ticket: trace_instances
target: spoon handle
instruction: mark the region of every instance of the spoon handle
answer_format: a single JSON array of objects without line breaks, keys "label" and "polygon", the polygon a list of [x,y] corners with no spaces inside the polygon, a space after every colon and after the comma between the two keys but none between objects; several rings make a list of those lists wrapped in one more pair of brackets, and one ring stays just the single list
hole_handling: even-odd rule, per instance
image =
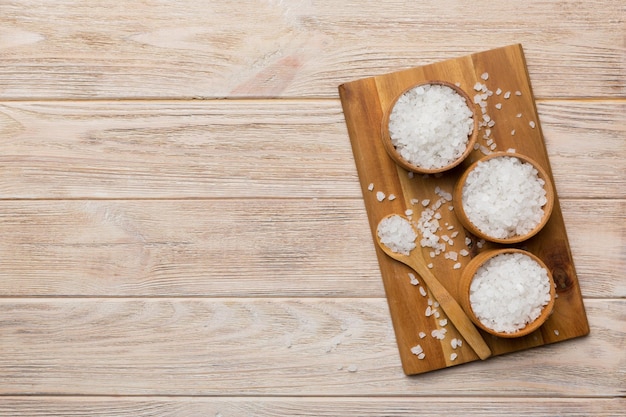
[{"label": "spoon handle", "polygon": [[411,257],[406,257],[406,263],[419,274],[449,319],[471,347],[482,360],[486,359],[491,355],[491,351],[479,332],[461,307],[441,283],[423,263]]}]

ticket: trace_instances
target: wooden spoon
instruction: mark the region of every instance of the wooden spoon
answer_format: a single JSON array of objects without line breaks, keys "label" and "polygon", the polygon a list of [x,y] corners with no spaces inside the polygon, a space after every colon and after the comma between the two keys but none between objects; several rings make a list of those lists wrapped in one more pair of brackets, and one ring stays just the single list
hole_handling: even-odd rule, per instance
[{"label": "wooden spoon", "polygon": [[[490,349],[472,322],[458,303],[426,266],[423,256],[419,248],[415,248],[407,255],[395,252],[382,243],[377,232],[376,239],[378,244],[385,253],[390,257],[410,267],[420,275],[441,307],[455,327],[479,357],[483,360],[491,356]],[[386,217],[397,216],[395,214]]]}]

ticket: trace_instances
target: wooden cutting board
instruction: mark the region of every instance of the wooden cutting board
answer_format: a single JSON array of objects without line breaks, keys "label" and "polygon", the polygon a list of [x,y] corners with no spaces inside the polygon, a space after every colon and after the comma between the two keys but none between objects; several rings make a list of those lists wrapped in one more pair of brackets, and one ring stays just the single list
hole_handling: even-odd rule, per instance
[{"label": "wooden cutting board", "polygon": [[[481,242],[462,228],[453,211],[447,193],[451,193],[456,180],[469,164],[490,152],[512,149],[533,159],[543,166],[553,180],[521,45],[512,45],[445,61],[346,83],[338,87],[372,233],[375,240],[377,223],[388,214],[408,214],[417,220],[420,216],[439,217],[440,234],[448,243],[445,251],[437,255],[429,248],[422,248],[424,257],[434,273],[458,301],[458,285],[462,269],[479,251],[499,246]],[[486,101],[484,125],[480,127],[478,143],[480,148],[474,151],[462,165],[442,175],[414,175],[397,166],[386,153],[381,140],[381,125],[384,113],[398,94],[416,83],[434,80],[446,81],[458,85],[472,97],[483,94],[477,101]],[[412,270],[388,257],[376,246],[378,259],[404,371],[408,376],[478,360],[466,342],[454,348],[461,337],[451,323],[446,323],[446,317],[417,275],[412,279]],[[539,330],[523,338],[505,339],[482,333],[494,356],[566,340],[588,334],[589,328],[558,198],[550,220],[541,232],[533,238],[516,246],[530,251],[542,259],[551,270],[555,280],[558,295],[553,314]],[[476,103],[478,114],[483,113]],[[416,355],[421,348],[424,354]]]}]

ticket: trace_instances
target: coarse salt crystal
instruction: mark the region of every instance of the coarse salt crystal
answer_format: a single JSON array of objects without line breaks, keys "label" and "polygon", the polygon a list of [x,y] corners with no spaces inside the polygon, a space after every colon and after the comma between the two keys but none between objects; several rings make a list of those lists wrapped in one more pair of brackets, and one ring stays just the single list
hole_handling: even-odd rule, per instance
[{"label": "coarse salt crystal", "polygon": [[521,96],[522,95],[521,90],[520,92],[519,90],[515,92],[516,97],[517,96]]},{"label": "coarse salt crystal", "polygon": [[392,201],[396,199],[396,196],[394,194],[390,194],[388,198],[389,201]]},{"label": "coarse salt crystal", "polygon": [[481,75],[481,79],[486,80],[488,80],[489,76],[490,75],[486,72],[485,72]]},{"label": "coarse salt crystal", "polygon": [[384,192],[380,191],[379,190],[376,194],[376,197],[379,202],[382,202],[385,198],[386,196]]},{"label": "coarse salt crystal", "polygon": [[464,152],[474,125],[473,114],[465,99],[450,87],[436,84],[428,84],[415,87],[402,94],[395,103],[390,114],[388,126],[390,139],[400,156],[411,164],[424,168],[441,168],[457,160]]},{"label": "coarse salt crystal", "polygon": [[502,104],[501,103],[497,103],[496,105],[495,103],[495,108],[500,110],[502,108]]},{"label": "coarse salt crystal", "polygon": [[419,282],[416,277],[413,273],[409,273],[408,275],[410,280],[410,283],[415,286],[419,285]]},{"label": "coarse salt crystal", "polygon": [[466,214],[471,223],[484,233],[495,238],[507,238],[528,233],[534,229],[542,220],[544,213],[543,207],[547,201],[544,186],[545,182],[539,177],[536,169],[529,163],[525,162],[514,156],[504,156],[480,162],[476,166],[469,174],[462,190],[462,203]]},{"label": "coarse salt crystal", "polygon": [[522,113],[518,113],[516,116],[517,118],[521,118],[522,117]]},{"label": "coarse salt crystal", "polygon": [[444,327],[448,324],[448,320],[447,319],[443,319],[439,321],[439,325],[443,327]]},{"label": "coarse salt crystal", "polygon": [[418,355],[423,352],[423,348],[419,344],[411,348],[411,352],[415,355]]},{"label": "coarse salt crystal", "polygon": [[419,289],[420,294],[424,297],[428,296],[427,295],[427,293],[425,289],[423,288],[425,287],[420,286]]},{"label": "coarse salt crystal", "polygon": [[511,132],[511,135],[514,136],[516,132],[516,131],[514,128]]},{"label": "coarse salt crystal", "polygon": [[454,263],[453,269],[460,269],[461,267],[461,263],[456,263],[455,265]]},{"label": "coarse salt crystal", "polygon": [[422,339],[426,337],[426,333],[423,332],[419,332],[419,335],[418,335],[420,339]]},{"label": "coarse salt crystal", "polygon": [[546,270],[530,256],[522,253],[506,253],[497,255],[484,263],[476,272],[470,285],[470,303],[473,311],[481,322],[487,327],[499,332],[511,333],[521,329],[539,317],[543,308],[550,300],[550,288],[551,282]]},{"label": "coarse salt crystal", "polygon": [[512,92],[508,91],[504,93],[504,97],[505,99],[509,99],[511,95],[511,93]]},{"label": "coarse salt crystal", "polygon": [[450,358],[451,361],[457,360],[455,359],[459,356],[455,353],[451,353]]},{"label": "coarse salt crystal", "polygon": [[393,215],[383,219],[379,224],[377,230],[378,237],[383,244],[393,252],[408,255],[416,246],[415,241],[417,236],[413,227],[408,220],[398,215]]},{"label": "coarse salt crystal", "polygon": [[428,265],[427,263],[427,267],[430,269],[432,269],[434,267],[433,263],[429,263]]},{"label": "coarse salt crystal", "polygon": [[499,88],[497,88],[497,90],[495,92],[496,95],[500,95],[502,92],[503,91]]},{"label": "coarse salt crystal", "polygon": [[374,189],[374,183],[370,183],[368,186],[368,190],[371,191]]},{"label": "coarse salt crystal", "polygon": [[530,127],[534,129],[536,126],[535,122],[534,121],[530,121],[529,124]]},{"label": "coarse salt crystal", "polygon": [[417,355],[418,359],[423,360],[425,357],[425,353],[423,352]]},{"label": "coarse salt crystal", "polygon": [[460,255],[464,257],[468,256],[469,254],[469,252],[465,249],[461,249],[459,252]]}]

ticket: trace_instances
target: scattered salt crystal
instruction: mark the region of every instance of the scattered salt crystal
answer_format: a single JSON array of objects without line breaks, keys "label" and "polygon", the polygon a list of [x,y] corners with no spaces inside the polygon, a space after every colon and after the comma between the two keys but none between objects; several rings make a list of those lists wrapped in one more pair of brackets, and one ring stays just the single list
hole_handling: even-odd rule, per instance
[{"label": "scattered salt crystal", "polygon": [[413,214],[413,210],[409,209],[405,210],[405,215],[408,216],[412,216]]},{"label": "scattered salt crystal", "polygon": [[502,92],[503,91],[499,88],[498,87],[495,93],[496,95],[500,95]]},{"label": "scattered salt crystal", "polygon": [[426,337],[426,333],[423,332],[419,332],[419,335],[417,335],[421,338],[419,339],[422,339]]},{"label": "scattered salt crystal", "polygon": [[454,263],[453,269],[460,269],[461,267],[461,263],[456,263],[455,265]]},{"label": "scattered salt crystal", "polygon": [[423,353],[421,353],[417,355],[418,357],[418,359],[423,360],[425,357],[425,353],[421,352]]},{"label": "scattered salt crystal", "polygon": [[521,90],[520,92],[519,90],[515,92],[516,97],[517,96],[521,96],[522,95]]},{"label": "scattered salt crystal", "polygon": [[427,295],[427,293],[425,289],[423,288],[425,287],[420,286],[419,289],[420,294],[424,297],[428,296]]},{"label": "scattered salt crystal", "polygon": [[390,194],[388,198],[389,201],[392,201],[396,199],[396,196],[394,194]]},{"label": "scattered salt crystal", "polygon": [[514,136],[516,132],[516,131],[514,128],[511,132],[511,135]]},{"label": "scattered salt crystal", "polygon": [[557,337],[560,333],[559,330],[555,329],[554,332],[554,333]]},{"label": "scattered salt crystal", "polygon": [[419,344],[411,348],[411,352],[415,355],[420,355],[418,354],[423,353],[423,348]]},{"label": "scattered salt crystal", "polygon": [[544,213],[543,206],[547,203],[543,180],[539,178],[537,170],[530,164],[512,156],[504,156],[479,162],[469,174],[462,190],[462,203],[468,219],[481,231],[495,238],[505,238],[526,234],[535,228],[543,218]]},{"label": "scattered salt crystal", "polygon": [[426,317],[430,317],[433,313],[432,308],[431,306],[427,306],[426,310],[425,311],[425,315]]},{"label": "scattered salt crystal", "polygon": [[481,91],[482,88],[482,84],[480,82],[476,82],[473,88],[474,88],[475,91]]},{"label": "scattered salt crystal", "polygon": [[436,254],[436,253],[435,251],[431,251],[429,254],[429,255],[431,258],[435,258]]},{"label": "scattered salt crystal", "polygon": [[433,263],[430,263],[426,266],[430,269],[432,269],[434,267]]},{"label": "scattered salt crystal", "polygon": [[496,105],[495,103],[495,108],[500,110],[502,108],[502,104],[501,103],[497,103]]},{"label": "scattered salt crystal", "polygon": [[481,75],[481,79],[486,80],[488,80],[489,76],[490,75],[486,72]]},{"label": "scattered salt crystal", "polygon": [[461,83],[460,82],[456,82],[453,84],[457,87],[460,87],[461,85]]},{"label": "scattered salt crystal", "polygon": [[497,145],[498,144],[494,143],[490,146],[490,148],[492,151],[496,149]]},{"label": "scattered salt crystal", "polygon": [[448,320],[447,319],[443,319],[439,321],[439,325],[443,327],[444,327],[448,324]]},{"label": "scattered salt crystal", "polygon": [[459,345],[458,344],[458,339],[454,338],[452,339],[450,344],[451,344],[452,349],[456,349]]},{"label": "scattered salt crystal", "polygon": [[535,122],[534,121],[530,121],[529,124],[530,127],[534,129],[536,126]]},{"label": "scattered salt crystal", "polygon": [[486,125],[490,127],[491,127],[495,126],[495,122],[494,120],[490,120],[488,124]]},{"label": "scattered salt crystal", "polygon": [[383,191],[379,191],[376,193],[376,197],[379,202],[382,202],[385,198],[385,193],[381,192]]},{"label": "scattered salt crystal", "polygon": [[442,329],[435,329],[431,332],[431,336],[436,339],[441,340],[443,340],[444,339],[447,332],[448,331],[444,328],[440,328]]},{"label": "scattered salt crystal", "polygon": [[440,316],[440,315],[439,311],[435,310],[433,314],[435,318],[439,318]]},{"label": "scattered salt crystal", "polygon": [[433,304],[434,307],[438,308],[440,306],[439,302],[435,301]]},{"label": "scattered salt crystal", "polygon": [[546,270],[538,263],[528,255],[521,253],[508,253],[495,256],[484,263],[476,272],[470,286],[470,303],[472,309],[480,321],[486,326],[496,331],[501,332],[511,333],[521,329],[539,317],[543,308],[550,301],[550,280]]},{"label": "scattered salt crystal", "polygon": [[422,205],[425,207],[427,207],[430,203],[430,199],[425,199],[422,201]]},{"label": "scattered salt crystal", "polygon": [[476,244],[479,249],[481,249],[484,245],[486,243],[484,239],[480,239]]},{"label": "scattered salt crystal", "polygon": [[521,118],[522,117],[522,113],[518,113],[516,116],[517,118]]},{"label": "scattered salt crystal", "polygon": [[416,199],[414,198],[410,200],[410,204],[413,205],[415,205],[419,203],[419,199]]},{"label": "scattered salt crystal", "polygon": [[511,93],[512,92],[508,91],[504,93],[504,97],[505,99],[509,99],[511,95]]},{"label": "scattered salt crystal", "polygon": [[464,152],[474,125],[473,113],[465,99],[450,87],[436,84],[419,85],[403,93],[395,103],[390,115],[388,127],[391,141],[402,158],[417,166],[425,168],[441,168],[457,160]]},{"label": "scattered salt crystal", "polygon": [[370,183],[368,186],[368,190],[371,191],[374,189],[374,183]]},{"label": "scattered salt crystal", "polygon": [[451,235],[451,238],[455,238],[457,237],[459,233],[458,231],[454,231]]},{"label": "scattered salt crystal", "polygon": [[413,179],[415,174],[413,173],[415,172],[409,171],[408,170],[407,175],[409,179]]},{"label": "scattered salt crystal", "polygon": [[417,236],[413,227],[406,219],[398,215],[393,215],[383,219],[379,224],[377,229],[377,233],[380,240],[384,245],[394,252],[408,255],[416,246],[415,241]]},{"label": "scattered salt crystal", "polygon": [[460,255],[464,257],[468,256],[469,254],[469,252],[465,249],[461,249],[459,252]]},{"label": "scattered salt crystal", "polygon": [[467,237],[465,239],[465,245],[467,246],[471,245],[472,241],[471,238]]},{"label": "scattered salt crystal", "polygon": [[514,148],[509,148],[505,151],[508,153],[515,153],[516,151],[516,149]]},{"label": "scattered salt crystal", "polygon": [[429,298],[427,301],[427,303],[429,306],[433,306],[433,300]]},{"label": "scattered salt crystal", "polygon": [[410,281],[411,284],[416,286],[419,285],[419,282],[416,277],[413,273],[410,273],[408,274]]},{"label": "scattered salt crystal", "polygon": [[459,356],[455,353],[451,353],[450,358],[451,361],[457,360],[455,359]]}]

